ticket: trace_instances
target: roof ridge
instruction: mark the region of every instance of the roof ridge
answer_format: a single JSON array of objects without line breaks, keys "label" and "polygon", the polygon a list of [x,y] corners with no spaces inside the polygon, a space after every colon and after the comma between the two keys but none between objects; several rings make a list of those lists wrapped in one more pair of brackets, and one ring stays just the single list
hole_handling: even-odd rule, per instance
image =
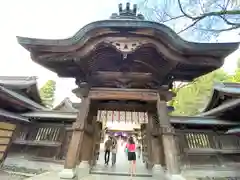
[{"label": "roof ridge", "polygon": [[34,108],[39,109],[47,109],[47,108],[38,103],[27,97],[12,90],[0,85],[0,89],[6,93],[13,97],[21,100],[22,101],[23,101],[28,104],[32,105]]},{"label": "roof ridge", "polygon": [[38,79],[37,76],[0,76],[0,81],[1,79],[4,80],[37,80]]}]

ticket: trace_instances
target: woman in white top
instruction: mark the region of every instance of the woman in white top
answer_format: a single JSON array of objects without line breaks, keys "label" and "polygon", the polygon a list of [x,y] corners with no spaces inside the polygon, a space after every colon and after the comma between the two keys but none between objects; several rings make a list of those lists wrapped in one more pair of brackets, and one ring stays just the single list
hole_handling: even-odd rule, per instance
[{"label": "woman in white top", "polygon": [[116,159],[117,149],[117,144],[114,144],[112,147],[112,151],[111,149],[112,155],[112,165],[113,167],[116,163]]}]

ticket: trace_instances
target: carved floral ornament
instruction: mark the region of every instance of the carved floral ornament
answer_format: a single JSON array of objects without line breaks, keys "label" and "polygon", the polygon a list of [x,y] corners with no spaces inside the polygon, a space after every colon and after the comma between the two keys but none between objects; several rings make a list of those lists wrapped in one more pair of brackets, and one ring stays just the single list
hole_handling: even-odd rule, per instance
[{"label": "carved floral ornament", "polygon": [[137,41],[113,41],[115,42],[110,42],[115,48],[122,52],[131,52],[136,50],[141,44],[141,42]]}]

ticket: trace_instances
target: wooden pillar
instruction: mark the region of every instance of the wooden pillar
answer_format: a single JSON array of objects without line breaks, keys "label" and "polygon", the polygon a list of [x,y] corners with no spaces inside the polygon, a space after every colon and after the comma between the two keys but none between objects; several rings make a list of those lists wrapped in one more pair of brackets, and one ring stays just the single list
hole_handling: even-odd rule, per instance
[{"label": "wooden pillar", "polygon": [[101,136],[102,128],[102,124],[101,122],[97,122],[95,123],[94,136],[94,143],[93,154],[93,158],[94,158],[92,162],[92,165],[96,165],[97,158],[99,157],[100,151]]},{"label": "wooden pillar", "polygon": [[157,109],[160,125],[162,136],[163,145],[165,160],[166,166],[169,173],[174,174],[179,174],[180,172],[179,161],[177,152],[175,139],[174,128],[171,126],[170,121],[168,114],[168,112],[167,105],[165,101],[161,101],[160,98],[158,98],[157,103]]},{"label": "wooden pillar", "polygon": [[88,132],[84,131],[83,140],[83,146],[81,146],[80,154],[79,158],[79,162],[83,161],[88,163],[91,164],[91,161],[93,157],[93,151],[95,142],[94,141],[94,136],[95,126],[97,118],[97,110],[93,103],[92,103],[90,108],[88,118],[87,116],[87,121],[86,126],[89,127],[87,128],[92,130]]},{"label": "wooden pillar", "polygon": [[73,169],[76,167],[80,151],[80,150],[83,145],[84,131],[86,124],[88,114],[90,105],[90,101],[88,98],[84,98],[81,103],[81,105],[76,122],[74,123],[72,128],[73,130],[72,137],[69,145],[67,154],[64,166],[65,169]]},{"label": "wooden pillar", "polygon": [[84,146],[81,147],[80,156],[81,160],[80,158],[81,163],[82,161],[86,162],[90,162],[92,153],[93,145],[93,136],[89,134],[85,133],[84,132],[83,143]]},{"label": "wooden pillar", "polygon": [[146,154],[147,152],[146,165],[147,169],[151,169],[153,164],[152,163],[152,149],[153,147],[152,143],[152,139],[151,130],[152,132],[151,125],[152,127],[151,123],[151,119],[149,117],[148,122],[146,125],[146,136],[147,150]]},{"label": "wooden pillar", "polygon": [[148,114],[148,119],[149,117],[148,123],[151,131],[150,145],[151,143],[151,159],[152,165],[163,165],[164,163],[164,154],[162,145],[162,141],[161,137],[159,133],[159,127],[156,120],[157,120],[156,117],[157,119],[156,113],[150,112]]}]

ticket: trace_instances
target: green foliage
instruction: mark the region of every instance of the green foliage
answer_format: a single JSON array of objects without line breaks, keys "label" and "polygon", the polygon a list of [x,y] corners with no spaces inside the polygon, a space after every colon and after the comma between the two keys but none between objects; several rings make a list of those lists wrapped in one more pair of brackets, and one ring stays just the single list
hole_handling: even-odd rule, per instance
[{"label": "green foliage", "polygon": [[44,105],[49,108],[52,108],[53,106],[54,99],[56,87],[56,82],[52,80],[48,80],[45,84],[40,90],[40,96]]},{"label": "green foliage", "polygon": [[232,76],[230,76],[223,71],[222,69],[218,69],[218,70],[212,72],[206,75],[202,76],[187,84],[179,88],[180,87],[174,88],[176,89],[172,90],[176,92],[176,96],[170,103],[175,109],[176,110],[172,112],[172,115],[187,115],[189,116],[198,114],[206,105],[209,100],[211,97],[213,87],[214,83],[219,82],[240,82],[240,71],[238,71]]},{"label": "green foliage", "polygon": [[240,68],[239,68],[235,71],[235,73],[232,77],[231,75],[230,81],[232,82],[236,82],[234,83],[239,82],[240,82]]},{"label": "green foliage", "polygon": [[237,68],[240,68],[240,57],[237,61]]}]

